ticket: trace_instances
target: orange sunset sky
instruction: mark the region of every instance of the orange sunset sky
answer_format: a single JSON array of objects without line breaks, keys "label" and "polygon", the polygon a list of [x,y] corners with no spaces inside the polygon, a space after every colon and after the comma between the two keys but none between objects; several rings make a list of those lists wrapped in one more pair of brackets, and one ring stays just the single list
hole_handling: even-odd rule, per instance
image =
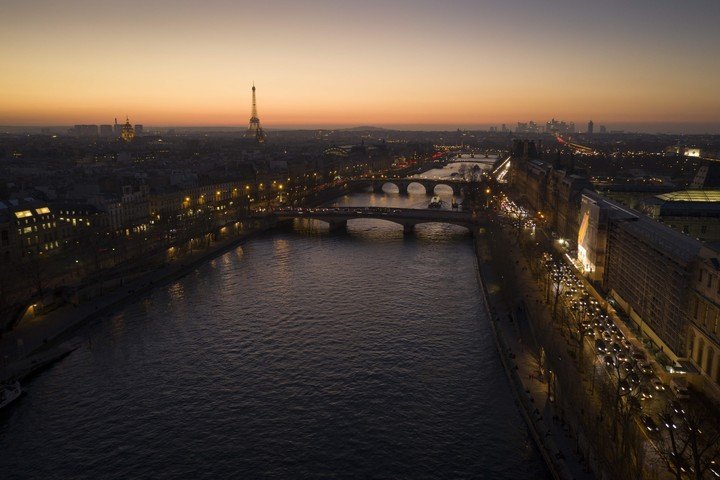
[{"label": "orange sunset sky", "polygon": [[445,1],[217,1],[10,1],[5,1],[0,22],[0,125],[59,125],[81,123],[110,123],[116,117],[147,125],[245,126],[249,117],[251,83],[257,86],[259,116],[266,127],[365,125],[443,125],[467,127],[532,120],[543,122],[553,117],[571,121],[616,124],[688,123],[713,131],[720,123],[720,3],[714,0],[605,2],[527,0]]}]

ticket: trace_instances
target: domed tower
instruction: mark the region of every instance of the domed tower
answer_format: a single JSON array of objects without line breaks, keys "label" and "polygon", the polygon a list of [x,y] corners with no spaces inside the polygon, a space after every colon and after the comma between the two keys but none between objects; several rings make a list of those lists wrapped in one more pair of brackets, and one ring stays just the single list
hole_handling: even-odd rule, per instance
[{"label": "domed tower", "polygon": [[128,118],[126,115],[126,123],[122,126],[121,133],[121,137],[124,141],[129,142],[133,140],[135,136],[135,132],[133,127],[130,123]]}]

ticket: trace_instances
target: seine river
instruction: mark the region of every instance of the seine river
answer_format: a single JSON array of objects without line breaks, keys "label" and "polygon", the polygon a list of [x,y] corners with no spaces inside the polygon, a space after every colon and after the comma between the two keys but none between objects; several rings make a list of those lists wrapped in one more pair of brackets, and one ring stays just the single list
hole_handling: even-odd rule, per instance
[{"label": "seine river", "polygon": [[[380,220],[349,221],[347,233],[329,233],[323,224],[298,220],[293,228],[261,236],[208,263],[177,282],[158,289],[81,332],[84,346],[25,385],[27,395],[0,417],[0,477],[56,479],[221,478],[246,479],[340,478],[437,479],[472,478],[503,479],[549,478],[516,407],[494,345],[478,287],[471,239],[463,228],[436,224],[418,226],[415,235],[404,236],[401,226]],[[356,194],[340,199],[337,204],[426,207],[429,196],[411,186],[411,194]]]}]

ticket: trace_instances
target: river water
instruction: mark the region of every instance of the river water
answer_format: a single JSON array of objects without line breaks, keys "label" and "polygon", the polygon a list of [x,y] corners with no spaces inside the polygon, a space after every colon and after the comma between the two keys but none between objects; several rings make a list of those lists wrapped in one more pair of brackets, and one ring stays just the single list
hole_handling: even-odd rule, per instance
[{"label": "river water", "polygon": [[[80,333],[84,346],[25,385],[27,395],[0,417],[0,478],[86,479],[187,478],[289,479],[296,478],[483,478],[492,479],[549,478],[517,409],[496,352],[477,284],[471,238],[463,228],[437,224],[418,225],[415,235],[404,236],[401,226],[380,220],[350,220],[347,233],[329,233],[322,223],[298,220],[293,228],[260,236],[206,264],[177,282],[157,289]],[[411,186],[410,195],[358,193],[338,200],[337,204],[425,207],[429,199],[419,186]]]}]

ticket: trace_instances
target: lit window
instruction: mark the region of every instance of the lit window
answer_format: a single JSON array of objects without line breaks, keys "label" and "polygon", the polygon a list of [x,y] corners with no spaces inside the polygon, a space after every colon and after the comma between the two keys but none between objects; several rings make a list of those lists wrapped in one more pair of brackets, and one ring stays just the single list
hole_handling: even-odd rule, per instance
[{"label": "lit window", "polygon": [[50,211],[48,207],[42,207],[34,210],[39,214],[45,214],[50,213]]},{"label": "lit window", "polygon": [[19,211],[15,212],[15,215],[17,219],[21,218],[30,217],[32,216],[32,212],[30,210],[27,210],[23,211]]}]

